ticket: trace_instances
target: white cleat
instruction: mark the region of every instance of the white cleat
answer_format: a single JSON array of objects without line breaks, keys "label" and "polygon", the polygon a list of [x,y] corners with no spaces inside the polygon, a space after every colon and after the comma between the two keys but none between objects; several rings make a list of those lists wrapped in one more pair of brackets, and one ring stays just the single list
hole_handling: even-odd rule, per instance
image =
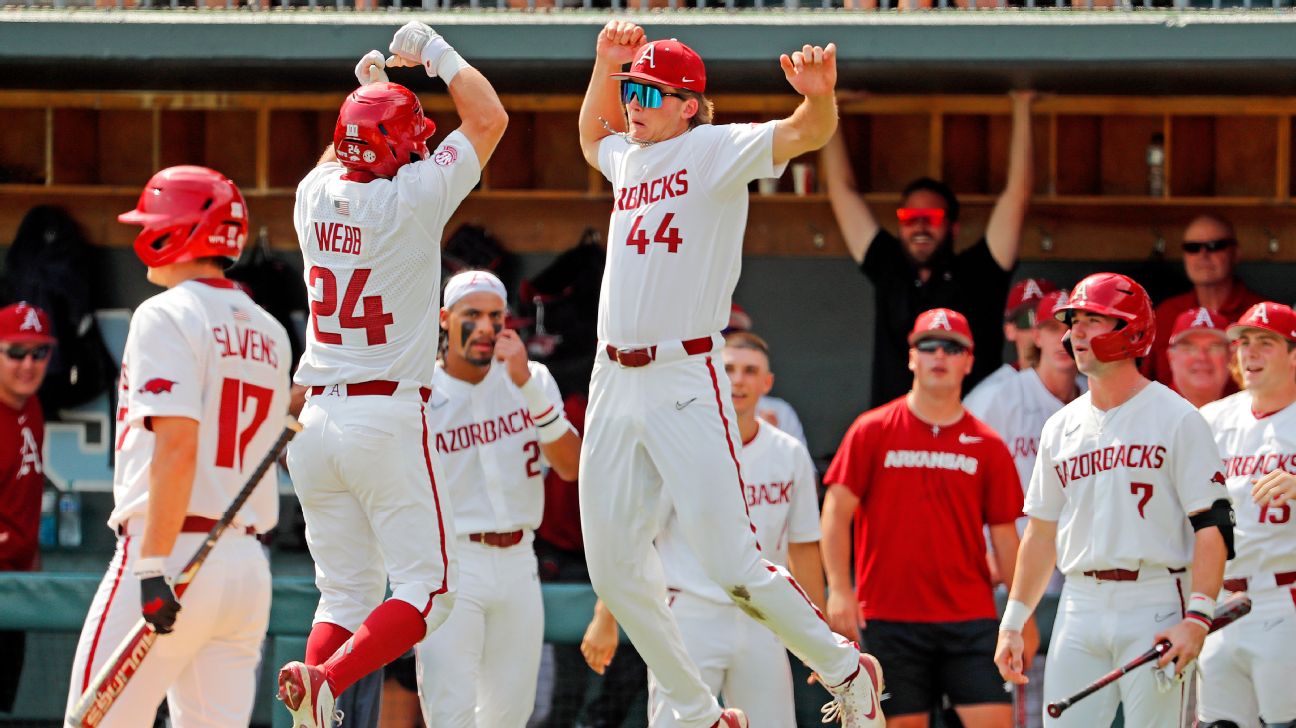
[{"label": "white cleat", "polygon": [[884,685],[881,667],[872,655],[861,652],[858,671],[844,683],[830,690],[833,694],[833,700],[821,707],[822,723],[835,723],[839,721],[844,728],[884,728],[886,720],[880,705],[881,695]]},{"label": "white cleat", "polygon": [[281,669],[278,676],[279,698],[290,711],[293,719],[292,728],[333,728],[335,724],[335,701],[331,687],[318,667],[306,665],[300,662],[290,662]]}]

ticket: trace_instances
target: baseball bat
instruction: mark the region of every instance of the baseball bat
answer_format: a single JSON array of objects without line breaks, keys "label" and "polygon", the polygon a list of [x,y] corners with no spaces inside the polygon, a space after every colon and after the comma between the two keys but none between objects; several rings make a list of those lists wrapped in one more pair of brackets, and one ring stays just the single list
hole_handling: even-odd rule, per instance
[{"label": "baseball bat", "polygon": [[[153,626],[141,618],[125,639],[111,655],[89,684],[66,719],[68,724],[81,728],[96,728],[137,671],[158,637],[158,633]],[[264,476],[274,464],[288,443],[302,426],[289,415],[284,429],[269,451],[263,458],[219,520],[212,526],[205,539],[174,580],[173,587],[177,599],[182,597],[225,529],[229,526]]]},{"label": "baseball bat", "polygon": [[[1068,708],[1087,696],[1112,683],[1124,675],[1138,667],[1156,660],[1172,646],[1168,640],[1162,640],[1148,650],[1124,665],[1108,673],[1073,695],[1048,705],[1047,712],[1052,718],[1057,718]],[[1244,594],[1236,594],[1225,602],[1217,612],[1210,627],[1210,632],[1215,632],[1249,613],[1252,608],[1251,600]]]}]

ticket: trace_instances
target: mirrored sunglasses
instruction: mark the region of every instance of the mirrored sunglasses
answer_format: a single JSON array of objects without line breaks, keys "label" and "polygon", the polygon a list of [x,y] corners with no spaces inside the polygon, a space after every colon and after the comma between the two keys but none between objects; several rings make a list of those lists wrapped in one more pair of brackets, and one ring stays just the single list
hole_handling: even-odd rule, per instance
[{"label": "mirrored sunglasses", "polygon": [[640,106],[646,109],[656,109],[662,106],[664,97],[668,96],[683,99],[683,94],[667,92],[655,86],[632,80],[622,80],[621,85],[621,100],[623,104],[629,104],[632,99],[637,99]]},{"label": "mirrored sunglasses", "polygon": [[10,359],[16,361],[21,361],[30,355],[36,361],[43,361],[49,357],[52,347],[47,344],[40,345],[29,347],[18,345],[11,345],[5,348],[5,355]]},{"label": "mirrored sunglasses", "polygon": [[927,338],[917,342],[914,346],[918,351],[925,353],[934,353],[939,350],[951,356],[965,353],[968,349],[964,345],[958,342],[951,340],[939,338]]},{"label": "mirrored sunglasses", "polygon": [[1232,238],[1223,238],[1207,241],[1185,241],[1182,245],[1182,249],[1185,253],[1194,254],[1202,252],[1218,252],[1231,247],[1236,244],[1236,240]]},{"label": "mirrored sunglasses", "polygon": [[923,221],[930,226],[941,226],[945,220],[945,210],[938,208],[911,208],[903,207],[896,210],[898,221],[902,224],[916,224]]}]

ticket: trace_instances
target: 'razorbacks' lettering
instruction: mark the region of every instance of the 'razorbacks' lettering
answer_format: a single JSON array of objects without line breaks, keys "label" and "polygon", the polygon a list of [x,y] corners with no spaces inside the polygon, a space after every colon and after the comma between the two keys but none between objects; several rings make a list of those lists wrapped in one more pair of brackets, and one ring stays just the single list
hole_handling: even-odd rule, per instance
[{"label": "'razorbacks' lettering", "polygon": [[361,228],[341,223],[313,222],[319,250],[326,252],[343,253],[355,255],[359,255],[362,247]]},{"label": "'razorbacks' lettering", "polygon": [[687,169],[682,169],[668,175],[655,179],[650,182],[632,183],[618,190],[616,210],[629,210],[664,199],[682,196],[688,193]]},{"label": "'razorbacks' lettering", "polygon": [[747,506],[752,507],[760,505],[777,505],[789,503],[791,499],[790,490],[794,481],[787,481],[764,484],[746,484]]},{"label": "'razorbacks' lettering", "polygon": [[1166,450],[1165,446],[1159,445],[1154,446],[1133,444],[1129,445],[1110,446],[1071,457],[1055,465],[1055,473],[1064,488],[1071,482],[1119,467],[1150,469],[1159,469],[1164,465]]},{"label": "'razorbacks' lettering", "polygon": [[1263,475],[1278,470],[1296,474],[1296,453],[1283,454],[1279,453],[1269,453],[1244,456],[1232,456],[1224,460],[1225,473],[1227,477]]},{"label": "'razorbacks' lettering", "polygon": [[949,452],[902,450],[888,450],[884,462],[884,468],[921,468],[951,470],[958,470],[970,474],[976,474],[978,467],[978,458],[962,454]]},{"label": "'razorbacks' lettering", "polygon": [[236,356],[246,360],[268,364],[273,367],[278,367],[278,361],[274,338],[258,330],[236,326],[233,332],[225,325],[214,327],[212,330],[221,358]]},{"label": "'razorbacks' lettering", "polygon": [[474,423],[463,425],[436,433],[436,446],[439,453],[452,453],[479,445],[489,444],[504,436],[527,433],[534,427],[528,408],[522,407],[517,410],[501,416]]},{"label": "'razorbacks' lettering", "polygon": [[1010,442],[1006,442],[1009,446],[1013,458],[1037,457],[1038,451],[1038,438],[1034,437],[1016,437]]}]

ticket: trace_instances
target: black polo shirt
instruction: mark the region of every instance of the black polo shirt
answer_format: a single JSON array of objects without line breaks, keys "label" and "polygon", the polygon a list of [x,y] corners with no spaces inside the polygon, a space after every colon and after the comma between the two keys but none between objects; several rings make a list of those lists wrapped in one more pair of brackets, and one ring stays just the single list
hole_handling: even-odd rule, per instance
[{"label": "black polo shirt", "polygon": [[917,264],[905,253],[901,241],[887,230],[879,228],[860,267],[875,287],[876,322],[871,406],[877,406],[906,393],[911,389],[912,375],[908,368],[908,335],[919,313],[942,306],[962,313],[968,320],[974,337],[975,357],[972,373],[964,380],[964,393],[1001,365],[1003,344],[1002,320],[1013,271],[1004,271],[994,259],[984,237],[967,249],[954,254],[948,247],[936,253],[929,262],[931,274],[926,282],[920,281]]}]

